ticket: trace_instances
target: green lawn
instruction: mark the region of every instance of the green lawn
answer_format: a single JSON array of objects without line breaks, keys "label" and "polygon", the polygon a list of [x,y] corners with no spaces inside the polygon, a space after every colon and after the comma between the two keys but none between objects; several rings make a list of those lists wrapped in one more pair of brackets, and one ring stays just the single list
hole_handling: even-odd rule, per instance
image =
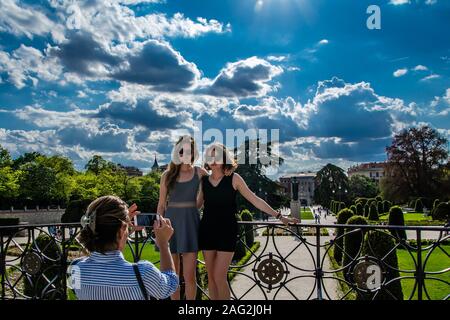
[{"label": "green lawn", "polygon": [[[445,221],[433,220],[431,216],[426,216],[422,213],[413,212],[409,213],[404,213],[404,215],[405,225],[414,226],[418,226],[422,225],[429,226],[434,226],[432,225],[440,226],[444,225],[446,223]],[[380,215],[379,218],[382,222],[388,221],[389,214],[385,213],[387,214]]]},{"label": "green lawn", "polygon": [[[155,249],[155,245],[150,243],[146,243],[143,250],[142,251],[141,255],[140,260],[146,260],[151,262],[155,264],[155,266],[159,267],[159,263],[160,255]],[[132,252],[129,246],[126,246],[123,252],[124,256],[124,258],[128,261],[133,262],[133,257]],[[198,259],[204,261],[202,253],[203,252],[199,252],[198,257]],[[140,244],[138,248],[142,248],[142,244]],[[134,246],[133,244],[133,248],[134,250]]]},{"label": "green lawn", "polygon": [[313,220],[314,218],[312,214],[312,213],[309,208],[306,208],[306,210],[303,210],[303,207],[300,212],[301,212],[301,219],[304,220]]},{"label": "green lawn", "polygon": [[[404,216],[405,222],[410,221],[432,221],[432,217],[430,216],[426,216],[422,213],[404,213]],[[380,215],[380,220],[388,220],[388,214],[385,215],[381,216]]]},{"label": "green lawn", "polygon": [[[426,264],[425,269],[426,272],[435,272],[449,268],[450,262],[450,245],[441,245],[442,251],[439,247],[434,249],[431,253]],[[438,280],[429,279],[425,279],[425,286],[431,300],[440,300],[446,297],[450,292],[450,286],[447,284]],[[414,262],[407,250],[401,249],[396,251],[399,262],[399,268],[403,270],[411,270],[415,269]],[[404,299],[408,299],[413,289],[415,280],[413,279],[406,279],[401,280],[404,298]],[[450,282],[450,270],[445,273],[434,275],[427,275],[427,277],[433,277]],[[422,259],[424,263],[425,257],[429,252],[425,250],[422,254]],[[400,276],[410,276],[413,274],[400,272]],[[412,299],[417,301],[417,289]],[[429,299],[423,291],[422,299]],[[414,258],[417,260],[417,254],[413,253]]]}]

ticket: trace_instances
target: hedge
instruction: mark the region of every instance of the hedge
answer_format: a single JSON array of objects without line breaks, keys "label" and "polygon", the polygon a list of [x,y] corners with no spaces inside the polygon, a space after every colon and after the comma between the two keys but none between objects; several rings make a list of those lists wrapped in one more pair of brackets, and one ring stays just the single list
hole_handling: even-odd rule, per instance
[{"label": "hedge", "polygon": [[[338,238],[343,235],[345,231],[343,227],[338,227],[336,231],[335,245],[334,250],[334,256],[335,260],[339,263],[341,263],[342,259],[343,238]],[[348,220],[349,219],[353,216],[353,212],[349,209],[343,209],[338,213],[337,218],[337,224],[346,224]]]},{"label": "hedge", "polygon": [[[398,206],[394,206],[390,209],[389,214],[388,221],[388,225],[403,226],[405,225],[404,216],[402,208]],[[405,230],[390,230],[391,234],[397,238],[406,240],[407,239],[406,232]]]}]

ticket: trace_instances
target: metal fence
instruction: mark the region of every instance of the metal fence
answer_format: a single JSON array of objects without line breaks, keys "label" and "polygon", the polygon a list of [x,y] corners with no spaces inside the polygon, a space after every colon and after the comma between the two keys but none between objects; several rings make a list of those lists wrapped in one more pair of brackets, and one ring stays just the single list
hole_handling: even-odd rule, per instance
[{"label": "metal fence", "polygon": [[[303,224],[285,226],[277,222],[249,222],[239,222],[241,232],[236,242],[242,255],[229,267],[229,281],[233,299],[299,299],[303,300],[318,299],[355,299],[359,300],[388,299],[447,300],[450,296],[449,227],[424,226],[349,225]],[[67,271],[71,261],[86,254],[76,238],[81,228],[79,224],[53,224],[0,227],[0,249],[1,299],[70,299],[74,297],[69,288]],[[128,240],[126,257],[135,262],[155,252],[151,229],[133,234]],[[208,299],[206,273],[203,261],[199,259],[197,276],[199,299]],[[160,262],[155,258],[154,265]]]}]

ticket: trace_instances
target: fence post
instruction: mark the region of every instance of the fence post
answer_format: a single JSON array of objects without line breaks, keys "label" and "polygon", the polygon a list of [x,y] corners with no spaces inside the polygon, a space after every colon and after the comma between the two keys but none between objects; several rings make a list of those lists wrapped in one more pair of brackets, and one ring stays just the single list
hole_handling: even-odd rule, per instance
[{"label": "fence post", "polygon": [[[65,234],[66,232],[66,228],[65,226],[61,226],[62,232],[62,239],[61,243],[62,247],[61,276],[63,295],[62,300],[67,300],[67,258],[68,248],[66,245],[66,238]],[[70,235],[69,238],[70,240]]]},{"label": "fence post", "polygon": [[321,266],[320,250],[321,230],[319,225],[318,225],[314,228],[316,228],[316,271],[315,271],[317,287],[317,299],[319,300],[323,300],[322,291],[322,278],[323,274]]},{"label": "fence post", "polygon": [[1,286],[1,300],[5,300],[5,279],[6,267],[5,263],[6,253],[4,253],[3,233],[2,233],[0,229],[0,260]]},{"label": "fence post", "polygon": [[416,276],[418,287],[418,301],[423,300],[422,296],[423,294],[422,289],[423,291],[423,278],[424,276],[422,262],[422,252],[421,235],[421,231],[420,229],[416,229],[417,241],[417,265]]}]

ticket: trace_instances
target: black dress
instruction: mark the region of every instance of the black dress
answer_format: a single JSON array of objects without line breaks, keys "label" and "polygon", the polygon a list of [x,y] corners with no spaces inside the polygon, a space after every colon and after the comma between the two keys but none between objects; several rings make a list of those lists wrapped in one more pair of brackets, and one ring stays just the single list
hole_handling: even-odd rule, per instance
[{"label": "black dress", "polygon": [[213,250],[230,252],[234,252],[236,247],[238,232],[238,226],[236,218],[237,209],[236,200],[237,190],[234,189],[232,183],[233,173],[229,176],[224,176],[216,187],[210,183],[208,176],[202,177],[202,188],[204,200],[204,208],[202,218],[200,222],[199,233],[199,250]]}]

